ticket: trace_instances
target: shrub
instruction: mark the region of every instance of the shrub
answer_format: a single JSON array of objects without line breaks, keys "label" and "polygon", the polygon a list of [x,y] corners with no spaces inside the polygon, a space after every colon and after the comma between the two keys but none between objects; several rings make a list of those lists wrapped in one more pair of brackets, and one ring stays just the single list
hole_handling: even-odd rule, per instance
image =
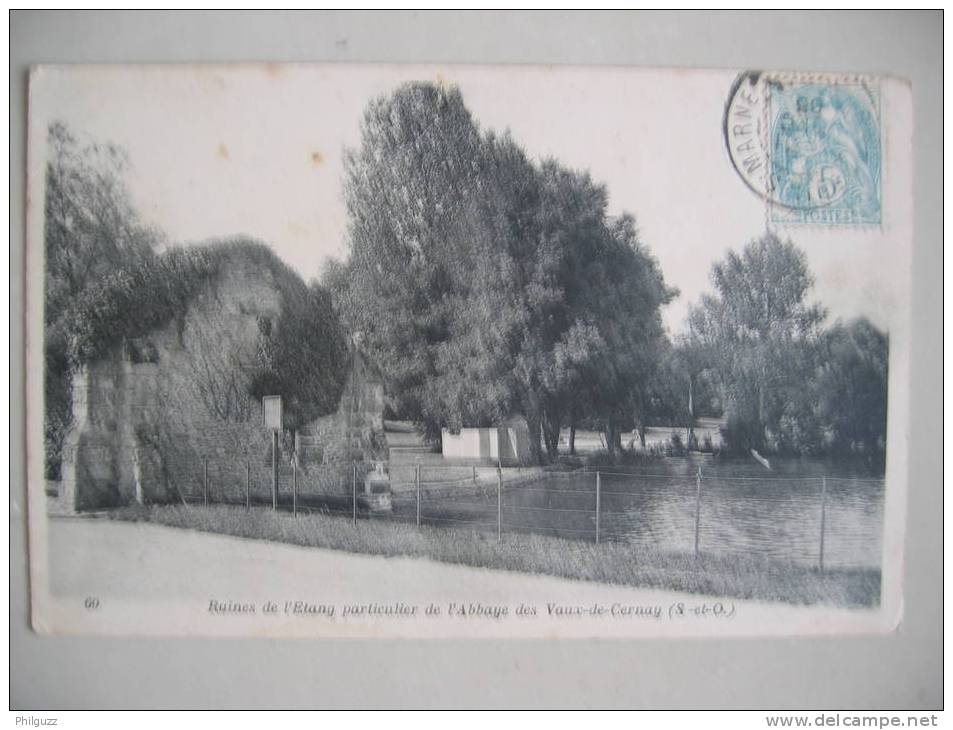
[{"label": "shrub", "polygon": [[669,442],[666,448],[666,456],[686,456],[687,450],[679,433],[673,431],[670,437]]},{"label": "shrub", "polygon": [[714,453],[713,444],[710,433],[706,433],[701,442],[700,449],[701,453]]}]

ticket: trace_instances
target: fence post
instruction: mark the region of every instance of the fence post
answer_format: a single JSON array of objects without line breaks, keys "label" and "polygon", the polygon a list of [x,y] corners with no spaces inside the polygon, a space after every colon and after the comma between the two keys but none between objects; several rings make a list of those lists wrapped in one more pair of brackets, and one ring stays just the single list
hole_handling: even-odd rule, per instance
[{"label": "fence post", "polygon": [[208,507],[209,501],[209,491],[208,468],[208,460],[206,456],[203,460],[203,484],[204,506]]},{"label": "fence post", "polygon": [[295,457],[292,461],[292,473],[293,509],[293,515],[296,519],[297,513],[297,494],[298,490],[297,479],[297,458]]},{"label": "fence post", "polygon": [[820,529],[819,560],[819,569],[822,574],[824,571],[824,558],[825,536],[826,506],[826,499],[827,483],[826,476],[822,476],[821,504]]},{"label": "fence post", "polygon": [[695,518],[694,541],[694,556],[697,560],[699,556],[699,539],[700,517],[701,491],[701,468],[698,466],[696,476],[696,503]]},{"label": "fence post", "polygon": [[598,470],[596,473],[596,496],[595,519],[595,541],[598,545],[600,537],[600,524],[601,490],[601,475]]},{"label": "fence post", "polygon": [[478,483],[477,482],[477,472],[476,467],[474,464],[472,467],[472,479],[474,484]]},{"label": "fence post", "polygon": [[502,469],[498,466],[497,470],[498,474],[498,502],[497,506],[498,518],[498,542],[500,542],[502,538]]},{"label": "fence post", "polygon": [[279,474],[278,467],[278,431],[274,429],[272,440],[272,484],[273,510],[277,511],[278,507]]},{"label": "fence post", "polygon": [[420,527],[421,507],[420,477],[420,466],[418,463],[415,467],[416,502],[416,525]]},{"label": "fence post", "polygon": [[357,499],[356,476],[356,463],[352,463],[352,522],[356,524],[357,510]]},{"label": "fence post", "polygon": [[246,461],[246,468],[245,503],[246,510],[250,509],[250,465],[248,461]]}]

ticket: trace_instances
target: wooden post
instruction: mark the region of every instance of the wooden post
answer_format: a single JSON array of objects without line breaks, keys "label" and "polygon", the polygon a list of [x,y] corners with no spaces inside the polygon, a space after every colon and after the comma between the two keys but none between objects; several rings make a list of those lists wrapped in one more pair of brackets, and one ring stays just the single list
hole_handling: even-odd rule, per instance
[{"label": "wooden post", "polygon": [[696,503],[695,518],[694,541],[694,556],[697,560],[699,556],[699,539],[700,517],[701,491],[701,468],[698,467],[696,475]]},{"label": "wooden post", "polygon": [[598,470],[596,473],[596,496],[595,519],[595,541],[597,545],[600,540],[600,524],[601,490],[601,475]]},{"label": "wooden post", "polygon": [[819,557],[819,569],[822,574],[824,571],[824,559],[825,537],[826,505],[826,493],[827,489],[826,476],[822,477],[821,505],[820,528]]},{"label": "wooden post", "polygon": [[298,489],[297,484],[297,470],[296,461],[296,456],[292,461],[293,481],[292,479],[293,502],[293,516],[296,517],[297,515],[297,493]]},{"label": "wooden post", "polygon": [[421,507],[420,477],[420,466],[418,463],[415,468],[416,501],[416,525],[420,527]]},{"label": "wooden post", "polygon": [[246,510],[250,509],[250,464],[246,460],[246,468],[245,503]]},{"label": "wooden post", "polygon": [[273,429],[272,450],[272,484],[273,510],[277,511],[278,507],[278,479],[279,475],[278,470],[278,431]]},{"label": "wooden post", "polygon": [[502,538],[502,469],[498,466],[498,519],[498,543]]},{"label": "wooden post", "polygon": [[207,457],[203,459],[203,483],[204,505],[207,507],[209,503],[209,491],[208,468],[208,461]]},{"label": "wooden post", "polygon": [[352,520],[356,525],[357,509],[357,503],[356,470],[356,463],[352,463]]},{"label": "wooden post", "polygon": [[474,484],[478,483],[477,482],[477,472],[476,467],[474,464],[472,467],[472,479]]}]

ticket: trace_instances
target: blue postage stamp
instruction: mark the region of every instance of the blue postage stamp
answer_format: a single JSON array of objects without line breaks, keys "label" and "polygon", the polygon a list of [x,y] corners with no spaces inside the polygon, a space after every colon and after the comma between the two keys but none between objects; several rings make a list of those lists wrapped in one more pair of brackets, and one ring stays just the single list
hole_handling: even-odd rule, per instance
[{"label": "blue postage stamp", "polygon": [[864,83],[774,83],[769,84],[768,150],[770,173],[770,213],[772,222],[786,224],[831,225],[876,225],[881,223],[881,180],[882,164],[879,91],[876,85]]}]

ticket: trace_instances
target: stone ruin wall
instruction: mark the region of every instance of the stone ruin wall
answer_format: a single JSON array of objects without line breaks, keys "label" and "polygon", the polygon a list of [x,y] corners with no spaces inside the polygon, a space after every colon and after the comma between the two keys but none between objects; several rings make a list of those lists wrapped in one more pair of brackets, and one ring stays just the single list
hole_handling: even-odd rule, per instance
[{"label": "stone ruin wall", "polygon": [[[64,445],[61,497],[64,509],[93,509],[137,502],[179,501],[182,496],[202,494],[205,459],[209,462],[210,478],[220,485],[239,481],[244,486],[246,460],[259,467],[270,464],[270,440],[261,423],[260,404],[232,388],[229,366],[255,363],[261,318],[275,320],[280,312],[280,297],[269,272],[236,263],[195,299],[184,317],[134,342],[116,346],[108,356],[84,366],[73,375],[73,421]],[[209,406],[213,392],[227,392],[228,413],[215,413]]]},{"label": "stone ruin wall", "polygon": [[[185,317],[125,346],[116,346],[109,356],[85,366],[74,375],[73,396],[74,418],[64,446],[60,503],[65,511],[97,509],[135,503],[168,502],[202,498],[207,465],[211,500],[243,501],[247,472],[252,499],[270,500],[272,475],[271,433],[262,426],[261,405],[223,375],[255,362],[262,318],[274,322],[280,314],[280,296],[268,270],[235,264],[193,302]],[[358,354],[352,352],[352,364],[338,412],[319,419],[302,430],[300,440],[283,433],[280,490],[289,494],[295,439],[303,445],[298,451],[300,488],[324,492],[349,490],[350,461],[386,458],[383,434],[384,387]],[[224,400],[228,401],[228,413],[215,412]],[[227,400],[209,391],[231,393]]]},{"label": "stone ruin wall", "polygon": [[325,466],[354,461],[387,460],[387,453],[383,417],[385,405],[383,382],[355,349],[351,349],[350,368],[337,412],[320,418],[303,428],[298,435],[298,464],[304,467]]}]

